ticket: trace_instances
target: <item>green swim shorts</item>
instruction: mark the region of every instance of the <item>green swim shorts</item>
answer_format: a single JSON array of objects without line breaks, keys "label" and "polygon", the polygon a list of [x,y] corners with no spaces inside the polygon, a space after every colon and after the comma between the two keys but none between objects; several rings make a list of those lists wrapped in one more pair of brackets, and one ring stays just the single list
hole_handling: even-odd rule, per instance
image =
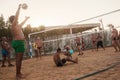
[{"label": "green swim shorts", "polygon": [[25,51],[25,41],[23,40],[13,40],[12,42],[12,46],[14,49],[16,54],[17,53],[24,53]]}]

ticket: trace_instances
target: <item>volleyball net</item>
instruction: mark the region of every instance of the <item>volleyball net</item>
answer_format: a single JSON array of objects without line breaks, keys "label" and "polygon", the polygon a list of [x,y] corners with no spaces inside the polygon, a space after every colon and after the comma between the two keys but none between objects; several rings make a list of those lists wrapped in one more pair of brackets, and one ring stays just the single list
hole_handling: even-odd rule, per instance
[{"label": "volleyball net", "polygon": [[[86,49],[90,49],[92,47],[91,38],[91,34],[101,33],[102,37],[104,37],[104,40],[103,41],[105,46],[110,46],[111,44],[111,30],[109,29],[104,29],[97,31],[93,31],[93,30],[89,32],[87,32],[80,34],[76,34],[78,33],[72,34],[71,30],[69,34],[60,35],[48,37],[44,37],[44,39],[42,39],[44,44],[43,50],[43,54],[51,54],[55,52],[58,47],[60,47],[62,50],[64,47],[64,45],[68,44],[75,50],[76,50],[76,46],[75,39],[76,37],[80,37],[81,41],[80,39],[81,43],[80,41],[81,45],[82,45],[83,41],[84,43],[84,47]],[[103,16],[118,12],[120,11],[120,9],[119,9],[103,14],[93,17],[79,21],[69,24],[65,26],[53,28],[51,29],[38,32],[31,33],[28,35],[29,39],[30,51],[30,56],[32,57],[34,54],[33,55],[34,51],[32,47],[32,43],[34,42],[34,38],[30,36],[34,35],[48,33],[46,32],[58,29],[61,29],[65,27],[69,28],[70,25],[79,24],[83,22],[85,22],[89,20],[97,19],[98,21],[98,19],[103,17]],[[102,21],[101,19],[99,23],[101,24],[102,28],[104,28],[104,26]],[[81,48],[83,47],[83,46],[81,46]]]},{"label": "volleyball net", "polygon": [[[87,49],[91,49],[92,47],[92,38],[91,40],[92,34],[93,34],[97,36],[99,32],[103,38],[104,45],[105,46],[110,46],[111,44],[111,34],[110,30],[104,30],[104,35],[103,34],[103,29],[102,31],[96,32],[97,31],[91,32],[90,32],[79,34],[72,34],[62,35],[49,37],[45,37],[43,43],[44,44],[42,50],[42,54],[51,54],[55,53],[58,47],[62,49],[60,50],[64,50],[64,46],[66,45],[70,45],[74,51],[77,51],[77,47],[75,39],[77,38],[75,37],[79,37],[80,39],[81,49],[86,50]],[[32,54],[30,55],[34,56],[34,50],[31,46]],[[32,45],[35,39],[33,38],[31,38],[31,43]],[[106,36],[105,38],[104,36],[105,36]]]}]

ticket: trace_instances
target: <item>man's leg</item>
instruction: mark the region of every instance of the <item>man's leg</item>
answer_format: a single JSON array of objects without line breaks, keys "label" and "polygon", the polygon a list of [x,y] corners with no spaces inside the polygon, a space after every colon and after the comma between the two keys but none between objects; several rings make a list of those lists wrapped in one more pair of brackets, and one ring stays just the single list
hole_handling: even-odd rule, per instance
[{"label": "man's leg", "polygon": [[73,62],[74,63],[78,63],[78,59],[77,57],[74,61],[71,57],[67,57],[66,60],[67,61]]},{"label": "man's leg", "polygon": [[112,40],[112,44],[116,52],[119,51],[117,49],[115,39],[113,42]]},{"label": "man's leg", "polygon": [[96,43],[95,41],[94,46],[94,47],[95,52],[97,48]]},{"label": "man's leg", "polygon": [[94,41],[92,43],[92,51],[96,50],[96,45]]},{"label": "man's leg", "polygon": [[6,56],[3,55],[2,58],[3,58],[2,61],[2,66],[0,67],[7,67],[5,66]]},{"label": "man's leg", "polygon": [[19,78],[23,78],[21,71],[21,67],[22,63],[23,53],[16,53],[16,76],[19,80]]},{"label": "man's leg", "polygon": [[38,54],[37,49],[33,50],[35,51],[35,57],[38,58]]},{"label": "man's leg", "polygon": [[99,47],[99,42],[97,42],[97,52]]},{"label": "man's leg", "polygon": [[120,52],[120,45],[119,40],[116,40],[116,44],[118,47]]},{"label": "man's leg", "polygon": [[67,56],[72,56],[67,52],[65,52],[64,55]]},{"label": "man's leg", "polygon": [[39,48],[37,48],[36,55],[37,58],[39,58],[40,52],[39,53]]},{"label": "man's leg", "polygon": [[80,46],[77,46],[79,54],[77,55],[80,55]]},{"label": "man's leg", "polygon": [[79,54],[77,55],[83,55],[83,53],[81,49],[80,50],[80,46],[76,46],[78,47],[78,50]]},{"label": "man's leg", "polygon": [[105,48],[102,43],[101,47],[102,45],[103,50],[105,50]]},{"label": "man's leg", "polygon": [[11,64],[10,54],[9,52],[7,56],[8,58],[7,62],[8,60],[8,66],[11,67],[15,65]]},{"label": "man's leg", "polygon": [[41,53],[41,49],[39,49],[39,50],[40,60],[42,56]]},{"label": "man's leg", "polygon": [[105,49],[103,45],[103,41],[101,41],[101,46],[103,49],[104,51]]}]

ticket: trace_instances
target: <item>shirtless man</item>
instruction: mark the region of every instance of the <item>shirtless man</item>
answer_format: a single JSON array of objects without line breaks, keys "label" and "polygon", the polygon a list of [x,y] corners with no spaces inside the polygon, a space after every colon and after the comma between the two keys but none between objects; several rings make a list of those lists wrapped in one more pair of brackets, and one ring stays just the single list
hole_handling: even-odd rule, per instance
[{"label": "shirtless man", "polygon": [[60,58],[61,49],[59,48],[58,48],[56,53],[54,54],[53,59],[53,60],[57,67],[63,66],[66,62],[65,58],[63,59]]},{"label": "shirtless man", "polygon": [[41,54],[41,49],[43,45],[42,40],[41,42],[40,37],[37,37],[35,41],[35,43],[37,47],[37,58],[39,54],[40,55],[40,59],[42,55]]},{"label": "shirtless man", "polygon": [[9,19],[12,24],[11,28],[11,32],[13,37],[12,46],[13,47],[15,51],[16,61],[16,79],[18,80],[24,78],[24,77],[21,72],[21,68],[23,55],[25,51],[25,43],[24,45],[25,41],[25,37],[22,31],[22,27],[29,18],[30,17],[26,17],[25,20],[22,20],[24,21],[19,24],[18,25],[18,20],[20,12],[22,5],[20,4],[16,12],[15,17],[14,15],[10,16],[10,18]]},{"label": "shirtless man", "polygon": [[[120,51],[120,46],[119,41],[118,30],[114,28],[114,25],[109,26],[112,28],[112,44],[116,52],[119,51]],[[117,48],[118,48],[118,49],[117,50]]]},{"label": "shirtless man", "polygon": [[83,55],[83,53],[80,47],[81,43],[80,42],[80,38],[78,37],[77,36],[75,40],[76,42],[77,47],[79,54],[77,55]]},{"label": "shirtless man", "polygon": [[6,67],[5,63],[6,59],[7,57],[8,59],[7,60],[8,62],[8,66],[11,67],[15,65],[11,64],[10,55],[10,46],[7,41],[7,38],[6,37],[2,37],[1,45],[2,49],[2,58],[3,58],[2,62],[2,66],[0,67]]},{"label": "shirtless man", "polygon": [[119,32],[119,36],[118,34],[119,42],[120,44],[120,30]]},{"label": "shirtless man", "polygon": [[55,54],[54,53],[53,60],[57,67],[63,66],[66,62],[67,61],[75,63],[78,63],[78,59],[77,58],[74,60],[69,56],[65,54],[63,54],[67,57],[62,59],[60,57],[61,50],[62,49],[58,48],[56,53]]},{"label": "shirtless man", "polygon": [[103,48],[104,51],[105,49],[103,45],[103,43],[102,36],[99,34],[101,33],[98,33],[97,40],[97,50],[98,52],[98,48],[101,47]]},{"label": "shirtless man", "polygon": [[85,46],[84,39],[82,36],[82,48],[80,49],[85,50]]}]

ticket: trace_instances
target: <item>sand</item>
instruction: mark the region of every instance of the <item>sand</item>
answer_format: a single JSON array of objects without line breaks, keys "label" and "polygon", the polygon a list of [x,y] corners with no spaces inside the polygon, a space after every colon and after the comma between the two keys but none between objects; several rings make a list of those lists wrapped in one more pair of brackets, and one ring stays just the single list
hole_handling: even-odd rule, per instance
[{"label": "sand", "polygon": [[[114,52],[114,51],[113,47],[108,47],[110,48],[106,48],[106,50],[101,49],[97,52],[98,51],[91,52],[93,51],[89,50],[84,51],[84,55],[78,56],[78,60],[79,60],[78,64],[76,64],[69,62],[66,63],[65,66],[61,67],[56,67],[53,61],[53,57],[52,55],[48,56],[43,56],[42,59],[38,59],[34,58],[25,60],[23,60],[22,68],[22,72],[26,75],[26,78],[22,80],[72,80],[76,78],[78,78],[89,73],[97,71],[112,65],[116,63],[116,62],[120,62],[120,52]],[[116,66],[115,67],[104,72],[100,73],[96,75],[91,76],[81,80],[120,80],[120,64]],[[0,80],[15,80],[15,67],[9,67],[1,68],[0,66]],[[78,53],[77,51],[73,56],[74,59]],[[15,64],[14,60],[13,63]],[[63,54],[62,57],[64,57]]]}]

